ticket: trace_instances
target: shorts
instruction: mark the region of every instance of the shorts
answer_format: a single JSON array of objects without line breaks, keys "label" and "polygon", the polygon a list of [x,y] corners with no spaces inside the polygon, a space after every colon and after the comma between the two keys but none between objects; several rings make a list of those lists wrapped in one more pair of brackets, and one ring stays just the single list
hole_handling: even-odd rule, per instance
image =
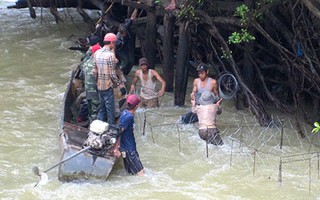
[{"label": "shorts", "polygon": [[125,158],[123,155],[124,166],[127,172],[134,175],[138,173],[139,171],[143,170],[143,166],[140,160],[139,155],[137,151],[125,151],[121,153],[123,154],[125,152]]},{"label": "shorts", "polygon": [[141,100],[140,107],[147,108],[154,108],[159,107],[159,104],[158,97],[151,99],[146,99],[142,97],[141,96]]},{"label": "shorts", "polygon": [[220,136],[219,131],[217,128],[210,128],[208,129],[199,129],[199,134],[200,138],[214,145],[218,145],[220,146],[224,144]]}]

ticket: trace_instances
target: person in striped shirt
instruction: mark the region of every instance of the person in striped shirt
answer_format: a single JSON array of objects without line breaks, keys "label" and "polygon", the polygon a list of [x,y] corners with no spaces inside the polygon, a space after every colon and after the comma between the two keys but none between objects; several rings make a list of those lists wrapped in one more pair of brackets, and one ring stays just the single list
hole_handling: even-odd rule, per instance
[{"label": "person in striped shirt", "polygon": [[95,66],[94,71],[96,77],[97,83],[97,88],[100,100],[100,107],[97,118],[99,120],[104,121],[110,124],[115,124],[115,119],[114,115],[115,109],[114,98],[114,94],[113,87],[119,86],[121,89],[124,85],[119,78],[116,73],[116,65],[118,61],[115,56],[114,51],[115,43],[117,39],[116,35],[112,33],[107,33],[104,38],[104,47],[95,52],[94,57]]}]

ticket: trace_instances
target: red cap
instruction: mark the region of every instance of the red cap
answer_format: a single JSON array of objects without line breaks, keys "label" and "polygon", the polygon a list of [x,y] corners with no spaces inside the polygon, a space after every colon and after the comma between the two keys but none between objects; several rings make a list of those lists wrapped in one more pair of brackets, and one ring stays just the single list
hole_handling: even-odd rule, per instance
[{"label": "red cap", "polygon": [[128,96],[127,99],[127,103],[128,103],[133,106],[137,106],[140,102],[140,98],[136,95],[134,94],[132,94]]},{"label": "red cap", "polygon": [[107,33],[104,37],[104,41],[107,42],[113,42],[117,40],[117,36],[113,33]]},{"label": "red cap", "polygon": [[102,47],[98,44],[95,44],[95,45],[91,47],[92,53],[94,53]]}]

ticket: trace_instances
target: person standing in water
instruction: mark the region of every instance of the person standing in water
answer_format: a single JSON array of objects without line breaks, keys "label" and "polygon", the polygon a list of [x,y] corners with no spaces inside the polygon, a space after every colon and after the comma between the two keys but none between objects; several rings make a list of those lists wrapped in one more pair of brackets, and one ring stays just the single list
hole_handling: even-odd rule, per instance
[{"label": "person standing in water", "polygon": [[200,63],[197,68],[198,76],[193,82],[193,89],[191,95],[191,99],[195,99],[197,93],[202,93],[205,91],[209,91],[213,93],[218,97],[219,97],[218,83],[217,80],[209,77],[209,73],[207,65],[203,64],[205,63]]},{"label": "person standing in water", "polygon": [[223,145],[223,142],[219,134],[219,130],[217,129],[216,122],[216,116],[222,113],[222,106],[221,108],[222,99],[221,99],[209,91],[204,91],[201,95],[197,103],[196,103],[195,99],[191,100],[192,110],[192,112],[197,114],[199,121],[199,134],[200,138],[214,145],[219,145],[219,146]]},{"label": "person standing in water", "polygon": [[[139,59],[139,65],[140,69],[136,71],[134,77],[132,85],[129,93],[133,93],[135,90],[136,85],[139,79],[141,82],[141,90],[140,94],[141,100],[141,107],[150,108],[160,107],[159,106],[159,102],[158,97],[160,97],[164,95],[165,91],[166,83],[163,78],[159,75],[157,71],[148,68],[148,61],[145,57]],[[158,80],[161,84],[161,90],[158,92],[156,92],[156,80]]]},{"label": "person standing in water", "polygon": [[132,94],[127,97],[127,106],[126,108],[121,114],[119,122],[120,134],[120,150],[124,163],[125,168],[127,172],[131,174],[140,176],[144,175],[144,168],[140,160],[136,145],[136,143],[134,135],[134,116],[135,112],[138,108],[139,107],[140,99],[137,95],[133,94]]}]

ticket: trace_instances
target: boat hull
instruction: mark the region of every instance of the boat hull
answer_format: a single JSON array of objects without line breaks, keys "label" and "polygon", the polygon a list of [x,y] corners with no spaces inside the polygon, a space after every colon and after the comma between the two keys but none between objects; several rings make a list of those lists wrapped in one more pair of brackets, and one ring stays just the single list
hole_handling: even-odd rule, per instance
[{"label": "boat hull", "polygon": [[[114,149],[117,148],[117,143],[106,151],[98,155],[97,156],[97,152],[91,151],[89,150],[82,153],[63,163],[59,166],[58,179],[61,181],[66,182],[80,180],[106,180],[112,170],[114,165],[118,158],[114,154]],[[76,93],[73,91],[77,91],[77,84],[73,84],[78,81],[75,81],[79,68],[73,72],[65,93],[62,113],[61,120],[61,126],[62,132],[60,135],[60,141],[61,161],[79,152],[82,148],[83,143],[87,138],[89,131],[88,127],[83,127],[79,125],[74,123],[75,120],[72,114],[71,109],[71,104],[75,101],[76,97]]]},{"label": "boat hull", "polygon": [[[60,181],[67,182],[78,180],[107,180],[109,175],[112,170],[116,160],[114,159],[107,159],[102,157],[94,156],[92,154],[84,152],[86,153],[81,154],[66,162],[60,165],[59,171],[59,175],[58,177]],[[62,159],[64,159],[71,155],[77,153],[80,149],[72,148],[68,148],[63,151]]]}]

